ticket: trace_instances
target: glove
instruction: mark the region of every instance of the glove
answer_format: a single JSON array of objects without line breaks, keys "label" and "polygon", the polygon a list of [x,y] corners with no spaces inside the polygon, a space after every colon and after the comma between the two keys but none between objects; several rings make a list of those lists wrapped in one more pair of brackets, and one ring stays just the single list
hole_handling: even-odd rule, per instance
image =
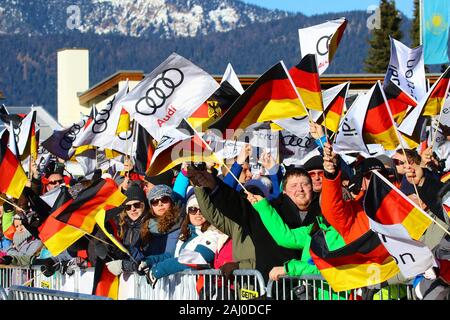
[{"label": "glove", "polygon": [[429,279],[427,280],[432,280],[436,279],[437,276],[435,271],[433,267],[432,267],[428,269],[424,272],[424,278]]},{"label": "glove", "polygon": [[148,272],[150,268],[145,261],[141,261],[138,267],[137,273],[142,276],[146,275]]},{"label": "glove", "polygon": [[76,269],[87,268],[87,263],[83,258],[79,257],[76,257],[72,259],[67,261],[62,262],[61,271],[62,274],[66,274],[70,276],[74,274]]},{"label": "glove", "polygon": [[107,267],[110,272],[116,276],[118,276],[123,272],[122,267],[122,260],[113,260],[113,261],[106,263]]},{"label": "glove", "polygon": [[221,274],[224,276],[225,280],[226,281],[231,280],[232,282],[232,274],[234,270],[239,269],[239,264],[236,262],[230,262],[226,263],[220,267]]},{"label": "glove", "polygon": [[2,257],[0,257],[0,266],[1,264],[6,265],[10,265],[12,263],[13,257],[11,256],[6,255]]}]

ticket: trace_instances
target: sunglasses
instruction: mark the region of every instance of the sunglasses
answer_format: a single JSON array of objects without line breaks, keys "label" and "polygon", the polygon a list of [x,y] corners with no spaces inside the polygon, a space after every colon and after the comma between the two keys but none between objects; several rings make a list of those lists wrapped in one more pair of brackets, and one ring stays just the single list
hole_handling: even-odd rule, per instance
[{"label": "sunglasses", "polygon": [[142,206],[142,202],[138,202],[136,203],[128,204],[124,206],[126,211],[128,211],[132,210],[133,206],[136,209],[140,209]]},{"label": "sunglasses", "polygon": [[61,184],[65,181],[61,179],[62,180],[59,180],[49,181],[48,184],[51,185]]},{"label": "sunglasses", "polygon": [[312,178],[314,178],[318,176],[318,177],[322,178],[324,176],[324,172],[322,171],[311,171],[313,172],[308,172],[309,176]]},{"label": "sunglasses", "polygon": [[405,162],[398,159],[393,159],[394,164],[397,166],[404,165],[405,163]]},{"label": "sunglasses", "polygon": [[171,202],[171,198],[168,196],[163,196],[163,197],[151,200],[150,203],[153,207],[154,206],[158,205],[160,201],[164,204],[167,204]]},{"label": "sunglasses", "polygon": [[196,207],[188,207],[188,210],[187,210],[189,214],[194,215],[197,213],[200,213],[201,215],[201,211],[200,208]]}]

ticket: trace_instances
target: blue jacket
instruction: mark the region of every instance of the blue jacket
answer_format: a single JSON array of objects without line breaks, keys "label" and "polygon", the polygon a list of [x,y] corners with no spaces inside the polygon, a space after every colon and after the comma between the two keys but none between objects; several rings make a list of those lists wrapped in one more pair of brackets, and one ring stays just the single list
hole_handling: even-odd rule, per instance
[{"label": "blue jacket", "polygon": [[158,231],[158,221],[153,218],[150,219],[149,224],[149,228],[151,236],[149,245],[145,249],[144,254],[146,257],[152,255],[158,255],[166,253],[174,254],[176,246],[179,236],[181,224],[183,220],[184,216],[183,214],[172,227],[168,232],[162,233]]},{"label": "blue jacket", "polygon": [[[201,232],[201,228],[189,224],[190,232],[190,237],[185,241],[179,240],[176,247],[175,253],[173,254],[167,252],[163,254],[150,256],[146,257],[145,260],[148,266],[151,266],[151,271],[154,277],[158,279],[188,269],[193,268],[199,264],[203,266],[204,262],[208,264],[214,260],[215,253],[217,249],[219,238],[222,234],[216,229],[211,227],[204,232]],[[187,259],[191,257],[191,261]]]}]

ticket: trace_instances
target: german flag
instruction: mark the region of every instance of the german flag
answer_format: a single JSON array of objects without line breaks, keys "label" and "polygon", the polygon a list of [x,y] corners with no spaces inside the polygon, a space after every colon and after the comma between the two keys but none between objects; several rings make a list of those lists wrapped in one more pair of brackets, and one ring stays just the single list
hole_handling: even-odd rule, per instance
[{"label": "german flag", "polygon": [[432,90],[424,107],[423,106],[422,115],[427,116],[439,115],[441,111],[445,101],[448,91],[450,83],[450,66],[446,70],[437,81],[433,86],[431,90]]},{"label": "german flag", "polygon": [[137,125],[137,141],[136,148],[135,163],[134,170],[141,175],[145,175],[150,166],[151,161],[155,150],[155,146],[153,137],[149,134],[145,128],[140,125],[141,124],[136,123]]},{"label": "german flag", "polygon": [[218,119],[227,111],[240,95],[228,81],[223,81],[217,91],[204,103],[188,118],[188,122],[195,128],[199,131],[206,131],[209,125]]},{"label": "german flag", "polygon": [[339,249],[333,251],[329,251],[323,232],[316,232],[312,237],[310,249],[311,256],[315,264],[325,279],[335,292],[344,291],[378,284],[383,282],[396,275],[399,271],[397,265],[381,242],[377,234],[370,230],[359,238],[347,245]]},{"label": "german flag", "polygon": [[[215,155],[202,140],[197,134],[193,133],[191,136],[183,135],[164,136],[160,141],[153,155],[150,167],[147,171],[147,176],[156,176],[184,162],[220,162]],[[186,124],[182,122],[181,126],[185,127]]]},{"label": "german flag", "polygon": [[417,240],[420,238],[431,223],[431,220],[406,197],[394,186],[378,173],[374,173],[372,177],[365,195],[364,202],[364,210],[369,218],[383,225],[390,225],[401,224],[408,232],[412,239]]},{"label": "german flag", "polygon": [[96,222],[95,217],[98,211],[106,207],[111,207],[118,206],[125,200],[125,196],[117,189],[115,182],[111,179],[100,179],[78,194],[76,199],[71,198],[61,204],[55,205],[56,210],[50,215],[41,227],[39,237],[51,253],[55,256],[59,254],[85,234],[92,232]]},{"label": "german flag", "polygon": [[406,115],[407,110],[409,106],[413,107],[417,107],[418,102],[399,87],[399,86],[390,80],[385,86],[384,90],[388,104],[394,120],[396,123],[400,124],[403,120]]},{"label": "german flag", "polygon": [[302,58],[298,65],[290,69],[289,73],[292,79],[303,102],[307,108],[312,110],[323,111],[323,106],[322,95],[319,76],[316,60],[315,54],[308,54]]},{"label": "german flag", "polygon": [[[330,103],[327,107],[325,111],[325,127],[332,132],[337,132],[339,126],[340,120],[344,111],[345,101],[348,92],[349,84],[347,83],[340,91],[334,99]],[[319,117],[319,124],[323,125],[323,117]]]},{"label": "german flag", "polygon": [[4,193],[14,198],[18,199],[21,195],[24,188],[27,182],[27,177],[22,167],[20,162],[13,152],[8,148],[9,133],[4,133],[1,139],[0,152],[0,170],[1,174],[0,183],[0,193]]},{"label": "german flag", "polygon": [[292,81],[286,71],[284,64],[281,62],[271,68],[258,79],[241,95],[224,115],[218,120],[208,127],[218,129],[223,132],[227,129],[231,129],[235,130],[239,128],[244,129],[254,123],[286,118],[299,117],[307,115],[306,110],[300,101],[297,92],[293,86]]},{"label": "german flag", "polygon": [[110,273],[107,267],[103,261],[98,263],[95,267],[94,274],[94,281],[92,294],[94,295],[108,297],[117,300],[118,298],[119,281],[119,277],[114,275]]},{"label": "german flag", "polygon": [[395,150],[400,143],[394,125],[393,120],[390,116],[388,109],[381,90],[382,90],[378,82],[371,91],[372,93],[368,106],[363,128],[363,133],[365,144],[381,144],[387,150]]}]

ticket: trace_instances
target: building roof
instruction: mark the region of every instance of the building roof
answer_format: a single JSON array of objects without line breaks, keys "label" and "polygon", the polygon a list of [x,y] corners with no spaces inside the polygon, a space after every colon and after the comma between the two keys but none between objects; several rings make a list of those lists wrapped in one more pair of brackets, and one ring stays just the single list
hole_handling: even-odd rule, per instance
[{"label": "building roof", "polygon": [[143,71],[133,70],[120,70],[112,75],[102,80],[84,92],[78,93],[78,97],[81,105],[85,105],[88,106],[89,102],[98,97],[103,96],[107,97],[117,92],[119,82],[128,80],[131,81],[141,81],[144,77]]},{"label": "building roof", "polygon": [[[143,71],[136,71],[120,70],[96,84],[84,92],[78,94],[80,104],[88,106],[90,101],[102,96],[106,97],[110,96],[118,91],[118,83],[127,79],[131,81],[140,81],[145,77]],[[383,81],[385,74],[325,74],[320,77],[321,85],[322,89],[327,89],[347,81],[351,82],[350,90],[368,90],[377,81]],[[244,88],[244,89],[251,85],[260,75],[238,75],[240,81]],[[427,74],[427,79],[429,79],[432,85],[437,80],[440,74]],[[213,75],[214,79],[219,82],[221,81],[223,75]]]},{"label": "building roof", "polygon": [[[42,106],[33,106],[34,110],[36,110],[36,123],[40,130],[40,141],[44,141],[52,134],[54,130],[62,129],[62,126],[56,121],[54,117],[47,112]],[[31,106],[5,106],[9,114],[28,114],[31,110]],[[1,132],[6,125],[0,121],[0,130]]]}]

